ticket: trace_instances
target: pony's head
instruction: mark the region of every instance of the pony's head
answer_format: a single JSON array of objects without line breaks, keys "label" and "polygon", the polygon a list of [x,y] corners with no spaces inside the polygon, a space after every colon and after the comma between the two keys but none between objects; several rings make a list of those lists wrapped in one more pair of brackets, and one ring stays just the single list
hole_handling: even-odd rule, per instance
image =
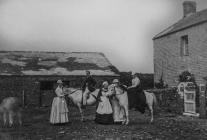
[{"label": "pony's head", "polygon": [[68,94],[71,94],[78,89],[74,88],[70,87],[71,88],[64,88],[64,92]]},{"label": "pony's head", "polygon": [[115,89],[115,85],[113,84],[112,84],[108,86],[108,91],[113,94],[117,93],[116,92]]}]

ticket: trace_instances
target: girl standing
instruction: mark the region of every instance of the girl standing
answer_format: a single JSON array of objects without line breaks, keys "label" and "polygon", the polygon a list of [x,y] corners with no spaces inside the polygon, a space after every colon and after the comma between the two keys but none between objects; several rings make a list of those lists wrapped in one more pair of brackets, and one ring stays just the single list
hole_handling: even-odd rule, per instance
[{"label": "girl standing", "polygon": [[108,84],[109,86],[108,82],[104,81],[106,82],[103,82],[103,85],[99,92],[99,94],[97,98],[99,102],[98,103],[97,109],[96,112],[96,116],[95,121],[96,123],[105,124],[112,124],[113,122],[113,114],[112,107],[109,100],[109,96],[111,96],[111,94],[112,93],[108,92]]}]

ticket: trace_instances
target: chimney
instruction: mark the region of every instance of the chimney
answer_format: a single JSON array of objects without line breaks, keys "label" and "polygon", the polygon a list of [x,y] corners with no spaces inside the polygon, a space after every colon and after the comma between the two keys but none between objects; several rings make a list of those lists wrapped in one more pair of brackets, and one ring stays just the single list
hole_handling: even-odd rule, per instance
[{"label": "chimney", "polygon": [[194,1],[184,1],[183,4],[183,16],[184,18],[189,16],[195,13],[196,13],[196,2]]}]

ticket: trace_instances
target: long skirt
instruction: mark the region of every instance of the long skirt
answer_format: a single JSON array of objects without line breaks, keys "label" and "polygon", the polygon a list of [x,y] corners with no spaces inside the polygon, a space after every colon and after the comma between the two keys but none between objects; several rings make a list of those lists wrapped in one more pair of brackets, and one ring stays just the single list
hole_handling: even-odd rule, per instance
[{"label": "long skirt", "polygon": [[113,112],[109,99],[106,97],[102,97],[102,101],[99,102],[98,105],[96,112],[96,116],[95,121],[96,123],[105,124],[112,124],[113,122]]},{"label": "long skirt", "polygon": [[114,123],[119,123],[124,121],[125,119],[125,113],[123,108],[121,108],[121,106],[119,104],[118,100],[114,98],[112,99],[111,100],[113,112],[113,115]]},{"label": "long skirt", "polygon": [[96,115],[95,122],[101,124],[113,124],[114,120],[113,119],[113,114],[112,113],[110,114],[100,114],[96,112]]},{"label": "long skirt", "polygon": [[129,107],[129,109],[135,108],[142,113],[146,112],[145,111],[146,103],[146,98],[144,93],[143,90],[142,90],[138,88],[133,88],[129,89],[127,93],[128,93]]},{"label": "long skirt", "polygon": [[127,93],[128,93],[129,107],[129,109],[136,108],[138,105],[138,89],[136,88],[132,88],[128,89]]},{"label": "long skirt", "polygon": [[65,123],[69,122],[68,115],[68,109],[67,104],[64,98],[65,97],[55,97],[53,100],[51,111],[50,118],[50,123],[55,124]]}]

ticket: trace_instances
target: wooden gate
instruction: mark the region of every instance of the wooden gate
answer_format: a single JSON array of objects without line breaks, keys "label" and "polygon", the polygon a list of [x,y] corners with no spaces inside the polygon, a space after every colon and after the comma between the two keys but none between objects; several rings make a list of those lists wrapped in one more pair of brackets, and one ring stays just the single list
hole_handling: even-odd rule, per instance
[{"label": "wooden gate", "polygon": [[184,85],[184,113],[182,114],[186,115],[197,116],[199,115],[196,113],[196,92],[195,85],[191,82],[186,82]]},{"label": "wooden gate", "polygon": [[206,118],[206,85],[204,84],[200,84],[199,87],[199,117],[202,118]]}]

